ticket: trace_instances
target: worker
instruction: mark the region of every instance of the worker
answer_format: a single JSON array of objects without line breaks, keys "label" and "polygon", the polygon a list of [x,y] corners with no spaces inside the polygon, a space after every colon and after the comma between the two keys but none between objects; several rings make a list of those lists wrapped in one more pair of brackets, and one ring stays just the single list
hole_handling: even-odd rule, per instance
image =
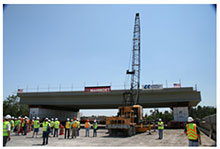
[{"label": "worker", "polygon": [[49,132],[48,131],[49,127],[48,118],[45,118],[43,124],[42,122],[43,130],[43,144],[42,145],[48,144],[48,136]]},{"label": "worker", "polygon": [[34,121],[34,129],[32,138],[34,138],[34,134],[36,133],[36,139],[39,131],[40,124],[39,119],[39,118],[38,116]]},{"label": "worker", "polygon": [[197,146],[201,145],[201,142],[200,131],[196,124],[194,123],[194,119],[192,117],[188,117],[187,123],[184,130],[185,135],[188,136],[189,144],[189,146]]},{"label": "worker", "polygon": [[51,121],[52,120],[48,119],[48,137],[50,137],[51,129]]},{"label": "worker", "polygon": [[10,139],[10,133],[11,129],[10,122],[11,116],[10,115],[6,115],[4,118],[3,127],[3,147],[7,145],[6,144],[9,140],[10,142],[11,137]]},{"label": "worker", "polygon": [[73,123],[72,121],[71,129],[72,127],[72,139],[73,137],[76,138],[76,136],[78,125],[78,123],[75,116]]},{"label": "worker", "polygon": [[[64,139],[66,139],[66,134],[68,139],[69,139],[70,133],[70,119],[68,117],[65,125],[65,132]],[[67,135],[67,133],[68,133],[68,134]]]},{"label": "worker", "polygon": [[31,124],[31,128],[32,132],[34,129],[34,121],[36,120],[35,117],[32,117]]},{"label": "worker", "polygon": [[79,136],[80,126],[80,121],[77,119],[78,126],[77,131],[77,136]]},{"label": "worker", "polygon": [[14,132],[16,136],[17,134],[17,121],[18,121],[16,117],[14,119],[14,128],[13,132]]},{"label": "worker", "polygon": [[149,131],[148,135],[151,135],[151,123],[149,119],[148,123],[147,128],[148,126],[148,131]]},{"label": "worker", "polygon": [[20,130],[19,134],[20,132],[23,136],[23,128],[24,122],[23,124],[24,118],[20,117],[22,118],[20,119],[21,121]]},{"label": "worker", "polygon": [[50,126],[51,130],[51,135],[53,135],[54,124],[54,120],[55,119],[51,118]]},{"label": "worker", "polygon": [[89,120],[88,118],[85,124],[86,132],[85,137],[89,137],[89,130],[91,126],[89,122]]},{"label": "worker", "polygon": [[27,116],[25,116],[22,124],[23,129],[24,133],[23,135],[27,135],[27,129],[28,125]]},{"label": "worker", "polygon": [[160,117],[159,120],[158,125],[159,139],[162,139],[163,138],[163,134],[164,124],[162,120],[161,119]]},{"label": "worker", "polygon": [[55,122],[54,127],[55,128],[54,131],[54,138],[56,134],[57,138],[58,136],[58,132],[60,125],[60,121],[59,123],[58,118],[55,118]]},{"label": "worker", "polygon": [[97,123],[96,119],[94,119],[93,126],[93,137],[97,137]]},{"label": "worker", "polygon": [[16,132],[18,133],[15,133],[19,136],[21,125],[21,117],[19,116],[16,124],[16,130],[17,128]]},{"label": "worker", "polygon": [[14,117],[12,115],[10,123],[11,127],[11,135],[13,133],[14,127]]}]

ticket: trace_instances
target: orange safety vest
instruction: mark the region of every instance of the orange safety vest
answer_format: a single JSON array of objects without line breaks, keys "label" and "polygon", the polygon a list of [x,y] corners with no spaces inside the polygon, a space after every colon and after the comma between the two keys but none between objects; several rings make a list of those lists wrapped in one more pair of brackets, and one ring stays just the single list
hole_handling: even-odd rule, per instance
[{"label": "orange safety vest", "polygon": [[198,138],[198,136],[196,128],[197,127],[196,124],[190,123],[188,124],[187,125],[187,135],[189,140],[197,140]]},{"label": "orange safety vest", "polygon": [[86,128],[89,128],[89,122],[86,122],[85,125]]}]

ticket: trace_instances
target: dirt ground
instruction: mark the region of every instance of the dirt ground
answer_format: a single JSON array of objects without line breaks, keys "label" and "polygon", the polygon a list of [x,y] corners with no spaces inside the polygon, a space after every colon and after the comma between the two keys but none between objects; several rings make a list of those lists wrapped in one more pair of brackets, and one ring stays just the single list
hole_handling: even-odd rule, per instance
[{"label": "dirt ground", "polygon": [[[59,136],[58,138],[50,137],[48,142],[49,142],[47,146],[61,147],[84,146],[91,146],[106,147],[110,146],[111,147],[132,146],[146,147],[147,146],[153,147],[170,146],[188,146],[188,142],[187,138],[184,134],[182,129],[165,129],[164,132],[163,139],[161,140],[158,139],[158,132],[153,132],[153,130],[151,135],[148,134],[148,132],[143,133],[130,137],[111,137],[110,138],[108,134],[106,134],[107,130],[105,129],[97,129],[98,135],[97,137],[92,137],[93,132],[94,131],[90,130],[90,137],[85,137],[85,130],[81,128],[80,132],[80,136],[75,139],[64,139],[64,135]],[[10,147],[33,146],[46,147],[42,145],[42,127],[39,134],[37,138],[32,138],[32,133],[34,132],[29,132],[27,136],[14,136],[14,133],[11,139],[12,140],[8,142],[6,146]],[[211,146],[215,145],[215,141],[212,140],[204,134],[202,132],[201,136],[202,140],[202,145],[200,146]]]}]

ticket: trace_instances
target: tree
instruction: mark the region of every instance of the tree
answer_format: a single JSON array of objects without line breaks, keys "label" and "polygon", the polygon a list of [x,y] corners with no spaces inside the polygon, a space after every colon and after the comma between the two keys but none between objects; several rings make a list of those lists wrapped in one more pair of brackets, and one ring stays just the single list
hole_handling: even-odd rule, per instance
[{"label": "tree", "polygon": [[9,115],[17,117],[20,116],[28,116],[29,114],[29,109],[28,105],[20,104],[19,99],[19,97],[15,95],[10,95],[12,96],[8,96],[6,99],[6,100],[3,101],[3,114],[4,116],[8,114],[11,114]]}]

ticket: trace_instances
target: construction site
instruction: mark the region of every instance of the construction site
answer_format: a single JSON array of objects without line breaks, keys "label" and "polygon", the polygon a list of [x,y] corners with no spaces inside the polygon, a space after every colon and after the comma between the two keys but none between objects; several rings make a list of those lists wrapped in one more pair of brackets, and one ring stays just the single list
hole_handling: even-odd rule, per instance
[{"label": "construction site", "polygon": [[[18,90],[17,95],[20,99],[20,103],[29,106],[30,112],[28,116],[30,119],[39,117],[39,132],[37,137],[32,137],[33,128],[30,125],[29,131],[26,136],[18,136],[11,132],[11,140],[7,142],[7,147],[19,147],[42,146],[43,127],[43,123],[47,117],[52,122],[51,118],[58,118],[60,124],[58,137],[49,136],[47,146],[52,147],[75,147],[79,146],[116,147],[130,146],[149,147],[184,147],[189,146],[188,136],[183,131],[188,128],[189,116],[189,110],[193,107],[195,107],[202,101],[201,96],[201,92],[191,86],[187,87],[183,87],[179,84],[171,88],[165,88],[160,84],[154,84],[141,87],[140,83],[141,69],[141,31],[140,14],[136,12],[134,22],[132,56],[132,63],[129,70],[125,70],[126,75],[130,77],[129,89],[121,89],[115,90],[108,86],[101,85],[97,86],[85,86],[84,90],[80,91],[59,91],[55,92],[51,91],[45,92],[27,92],[23,89]],[[210,115],[195,122],[200,131],[200,146],[205,147],[209,147],[216,146],[216,115]],[[142,110],[145,108],[169,108],[172,110],[173,120],[164,123],[160,118],[152,121],[147,121]],[[81,117],[78,112],[82,109],[118,109],[117,115],[113,116],[91,117]],[[78,125],[79,131],[79,135],[74,139],[64,139],[64,129],[67,119],[73,119],[73,118],[77,119],[81,124]],[[92,124],[96,122],[94,119],[98,120],[97,121],[97,137],[92,136],[94,125],[89,129],[90,135],[89,137],[85,137],[87,121],[88,121]],[[162,138],[158,137],[159,129],[163,129]],[[198,141],[197,133],[196,135],[196,140]]]}]

